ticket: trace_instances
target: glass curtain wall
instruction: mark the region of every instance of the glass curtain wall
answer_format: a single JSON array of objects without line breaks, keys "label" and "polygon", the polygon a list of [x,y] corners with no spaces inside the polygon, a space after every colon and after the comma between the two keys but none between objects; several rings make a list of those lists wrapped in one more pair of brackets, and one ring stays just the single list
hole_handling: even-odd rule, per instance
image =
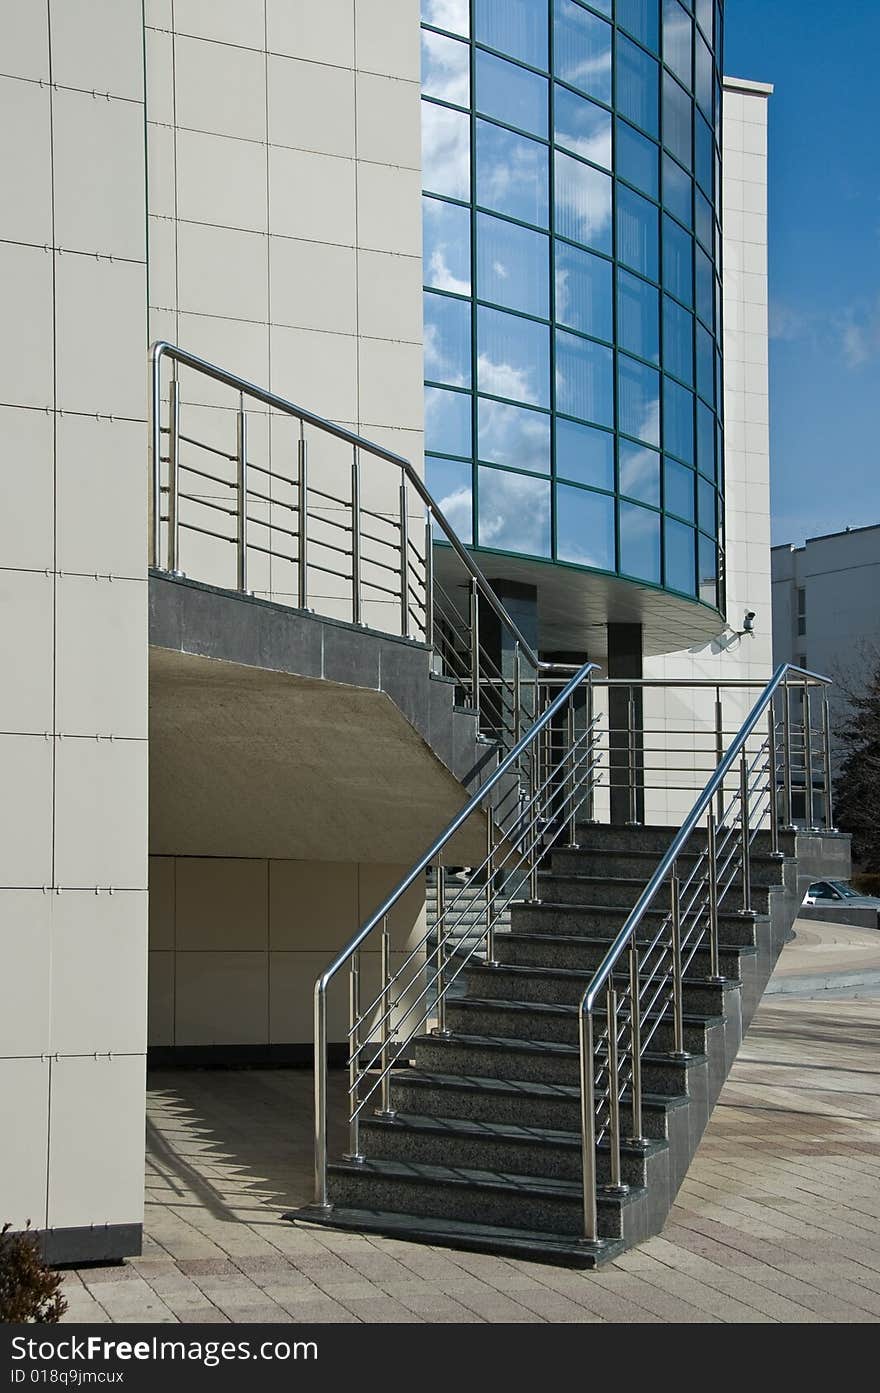
[{"label": "glass curtain wall", "polygon": [[723,472],[720,261],[720,157],[722,6],[708,0],[422,0],[422,47],[426,423],[427,481],[462,538],[475,546],[618,574],[720,606],[723,566]]}]

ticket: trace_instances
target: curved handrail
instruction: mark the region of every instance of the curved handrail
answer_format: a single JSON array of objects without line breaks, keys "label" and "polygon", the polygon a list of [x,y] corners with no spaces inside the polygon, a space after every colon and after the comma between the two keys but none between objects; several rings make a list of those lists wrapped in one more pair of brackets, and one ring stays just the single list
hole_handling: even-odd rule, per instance
[{"label": "curved handrail", "polygon": [[606,984],[617,962],[645,915],[673,865],[681,854],[701,817],[711,803],[745,744],[775,694],[788,676],[793,675],[827,686],[831,685],[831,679],[791,664],[782,664],[776,670],[771,681],[767,684],[711,777],[652,875],[639,899],[599,965],[581,1001],[581,1013],[591,1013],[599,992]]},{"label": "curved handrail", "polygon": [[284,398],[165,340],[157,340],[151,345],[150,356],[152,367],[152,413],[151,436],[153,467],[154,561],[157,565],[158,552],[156,542],[161,500],[158,462],[161,454],[161,362],[165,357],[202,373],[273,408],[286,412],[350,445],[387,461],[400,469],[433,516],[448,542],[476,584],[482,597],[512,634],[524,655],[537,671],[571,671],[571,668],[541,661],[513,619],[498,599],[482,572],[463,545],[421,478],[407,459]]}]

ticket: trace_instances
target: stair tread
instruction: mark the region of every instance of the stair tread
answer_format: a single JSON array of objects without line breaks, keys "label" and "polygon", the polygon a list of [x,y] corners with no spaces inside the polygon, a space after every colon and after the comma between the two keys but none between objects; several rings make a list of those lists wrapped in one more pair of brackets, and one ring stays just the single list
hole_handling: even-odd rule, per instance
[{"label": "stair tread", "polygon": [[[586,902],[542,899],[537,901],[520,901],[512,903],[512,908],[522,907],[530,910],[546,908],[556,911],[565,911],[573,913],[586,912],[592,915],[597,913],[622,915],[626,919],[633,913],[634,905],[621,905],[593,904]],[[769,920],[770,915],[757,911],[750,911],[747,917],[736,910],[726,910],[720,909],[719,918],[741,919],[745,917],[763,921]],[[665,909],[647,909],[642,917],[650,916],[664,918],[668,916],[670,910]],[[632,883],[644,885],[643,879]]]},{"label": "stair tread", "polygon": [[[481,1188],[512,1194],[575,1200],[581,1203],[583,1194],[583,1182],[555,1177],[532,1176],[511,1172],[392,1159],[366,1158],[361,1161],[335,1161],[328,1166],[329,1173],[366,1175],[381,1178],[447,1186],[457,1188]],[[620,1198],[624,1203],[631,1202],[643,1192],[644,1187],[632,1186],[626,1194]]]},{"label": "stair tread", "polygon": [[[529,1127],[517,1124],[430,1114],[422,1114],[399,1111],[392,1118],[374,1117],[365,1120],[365,1126],[438,1134],[451,1137],[459,1136],[559,1146],[579,1151],[581,1147],[581,1132],[543,1127]],[[666,1148],[666,1142],[654,1139],[637,1146],[621,1139],[621,1152],[644,1155]],[[602,1143],[599,1149],[608,1149],[608,1143]]]},{"label": "stair tread", "polygon": [[[540,1100],[560,1100],[580,1102],[580,1089],[578,1085],[501,1079],[476,1075],[447,1074],[412,1068],[399,1076],[399,1081],[417,1086],[447,1088],[454,1091],[471,1092],[481,1092]],[[642,1107],[664,1110],[670,1107],[683,1106],[687,1101],[687,1095],[671,1095],[642,1092]]]},{"label": "stair tread", "polygon": [[[412,1043],[445,1046],[452,1043],[465,1045],[469,1047],[501,1051],[513,1051],[555,1055],[579,1058],[579,1046],[555,1041],[544,1041],[525,1038],[483,1035],[454,1031],[447,1036],[431,1035],[415,1037]],[[706,1060],[705,1054],[690,1052],[684,1061],[675,1060],[665,1051],[642,1051],[642,1059],[652,1062],[689,1064]]]},{"label": "stair tread", "polygon": [[[595,968],[563,968],[537,964],[488,963],[481,961],[471,961],[468,966],[468,971],[480,973],[495,973],[533,977],[543,977],[550,981],[560,981],[572,978],[583,978],[590,981],[595,974]],[[610,942],[604,939],[588,939],[570,935],[523,935],[511,934],[514,939],[524,938],[541,943],[548,941],[569,944],[592,943],[597,946]],[[751,953],[757,951],[755,945],[719,945],[719,951],[727,950]],[[685,973],[682,980],[705,984],[705,979],[696,977],[692,978]],[[628,965],[624,965],[619,972],[628,974]],[[637,942],[637,946],[644,947],[649,945]]]},{"label": "stair tread", "polygon": [[[503,935],[516,941],[521,940],[537,943],[557,943],[563,945],[582,944],[586,946],[610,946],[613,941],[600,935],[578,934],[557,934],[512,930]],[[719,952],[734,952],[752,955],[758,952],[757,946],[753,944],[738,945],[728,944],[719,944]],[[653,940],[643,939],[636,939],[637,947],[648,948]],[[698,945],[697,951],[708,951],[708,945]],[[585,908],[582,906],[564,906],[574,908]]]},{"label": "stair tread", "polygon": [[[334,1206],[329,1212],[308,1206],[284,1215],[286,1219],[299,1223],[365,1232],[444,1246],[567,1263],[573,1266],[593,1266],[613,1258],[624,1249],[624,1240],[605,1240],[595,1243],[542,1231],[483,1224],[449,1218],[435,1218],[402,1212]],[[607,1202],[600,1196],[600,1206]]]},{"label": "stair tread", "polygon": [[[604,856],[608,857],[627,856],[659,863],[668,848],[661,850],[641,848],[578,845],[574,847],[557,847],[553,849],[554,854]],[[749,860],[770,864],[782,864],[783,860],[795,860],[794,856],[777,857],[768,852],[757,852],[753,850]],[[704,845],[696,849],[686,850],[679,853],[677,859],[687,859],[692,860],[707,854]],[[677,833],[670,835],[670,844]],[[539,872],[539,874],[553,874],[553,872]]]},{"label": "stair tread", "polygon": [[[449,1008],[480,1009],[488,1008],[515,1013],[534,1013],[539,1015],[571,1017],[577,1018],[580,1012],[580,1005],[574,1004],[533,1002],[490,997],[477,997],[470,996],[451,999]],[[724,1018],[719,1014],[684,1012],[683,1019],[689,1023],[710,1025],[721,1023]],[[643,1013],[642,1020],[656,1019],[658,1012]]]}]

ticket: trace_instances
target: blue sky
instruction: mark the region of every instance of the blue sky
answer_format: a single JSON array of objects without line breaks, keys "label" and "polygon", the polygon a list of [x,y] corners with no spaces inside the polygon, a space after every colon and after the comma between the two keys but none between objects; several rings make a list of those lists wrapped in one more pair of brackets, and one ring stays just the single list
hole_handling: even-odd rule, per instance
[{"label": "blue sky", "polygon": [[880,103],[877,56],[880,51],[880,3],[876,0],[727,0],[725,71],[731,75],[776,84],[770,107],[770,271],[771,475],[774,544],[880,520],[880,128]]}]

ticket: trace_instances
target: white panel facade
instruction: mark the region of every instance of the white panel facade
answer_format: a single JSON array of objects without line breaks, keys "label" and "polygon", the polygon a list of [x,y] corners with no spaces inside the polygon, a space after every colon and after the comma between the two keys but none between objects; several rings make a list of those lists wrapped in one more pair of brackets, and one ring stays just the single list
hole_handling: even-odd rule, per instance
[{"label": "white panel facade", "polygon": [[0,1222],[76,1229],[99,1224],[139,1225],[142,1219],[147,891],[147,607],[144,466],[146,455],[146,266],[144,176],[143,26],[141,0],[36,0],[0,10],[0,167],[4,196],[0,210],[0,285],[6,329],[0,361],[0,448],[3,454],[4,504],[0,521],[0,624],[4,674],[0,713],[0,783],[4,789],[0,865],[0,1073],[4,1111],[14,1119],[0,1156]]},{"label": "white panel facade", "polygon": [[[723,146],[723,324],[725,433],[725,502],[724,533],[727,629],[706,646],[644,660],[644,676],[667,679],[753,680],[764,685],[773,668],[770,580],[770,525],[767,249],[767,111],[772,87],[726,78],[724,87]],[[714,743],[705,736],[692,743],[693,732],[712,729],[714,696],[713,689],[698,699],[687,692],[646,695],[645,729],[663,727],[690,737],[677,743],[707,751],[695,764],[690,753],[664,756],[670,766],[678,763],[707,772]],[[702,786],[706,778],[685,774],[680,781],[686,788],[646,799],[646,820],[677,823],[692,805],[694,789]],[[758,693],[758,687],[726,703],[725,728],[731,737]],[[755,614],[753,633],[740,634],[747,611]]]}]

